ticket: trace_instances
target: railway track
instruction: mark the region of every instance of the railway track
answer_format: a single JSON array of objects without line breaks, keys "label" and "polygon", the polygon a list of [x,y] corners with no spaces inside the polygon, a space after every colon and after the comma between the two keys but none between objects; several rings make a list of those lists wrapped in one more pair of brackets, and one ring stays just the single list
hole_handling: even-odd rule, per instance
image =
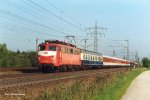
[{"label": "railway track", "polygon": [[0,79],[0,91],[5,89],[10,88],[21,86],[26,86],[32,84],[37,84],[46,82],[50,82],[60,80],[70,79],[75,78],[88,76],[100,74],[105,73],[113,72],[124,71],[128,69],[126,68],[110,68],[112,69],[107,69],[91,70],[82,71],[70,72],[54,73],[43,74],[39,73],[35,74],[24,74],[12,75],[11,77],[9,76],[10,77],[2,76],[4,77]]},{"label": "railway track", "polygon": [[43,73],[21,73],[17,74],[12,74],[0,75],[0,80],[10,79],[14,79],[26,77],[30,77],[42,74]]},{"label": "railway track", "polygon": [[4,72],[13,71],[30,71],[37,70],[37,68],[29,67],[17,68],[13,68],[7,67],[9,68],[0,68],[0,72]]}]

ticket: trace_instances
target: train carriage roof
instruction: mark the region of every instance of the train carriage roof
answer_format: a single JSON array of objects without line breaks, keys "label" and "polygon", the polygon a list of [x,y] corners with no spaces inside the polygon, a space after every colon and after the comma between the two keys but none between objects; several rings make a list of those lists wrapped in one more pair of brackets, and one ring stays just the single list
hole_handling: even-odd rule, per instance
[{"label": "train carriage roof", "polygon": [[119,58],[110,56],[103,55],[103,57],[114,59],[119,60],[126,61],[130,61],[128,60]]},{"label": "train carriage roof", "polygon": [[102,56],[102,54],[100,53],[95,52],[83,49],[81,49],[81,53],[86,53],[95,55]]}]

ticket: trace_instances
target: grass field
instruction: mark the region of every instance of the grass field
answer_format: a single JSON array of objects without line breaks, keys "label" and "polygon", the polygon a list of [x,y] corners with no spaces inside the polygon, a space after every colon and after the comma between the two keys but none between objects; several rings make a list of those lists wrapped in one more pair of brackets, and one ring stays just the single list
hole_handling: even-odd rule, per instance
[{"label": "grass field", "polygon": [[97,100],[120,100],[121,97],[125,92],[133,80],[141,73],[147,69],[134,69],[136,70],[131,70],[133,71],[129,72],[119,75],[120,76],[116,77],[116,80],[112,83],[106,82],[106,83],[102,89],[100,89],[100,90],[97,96],[96,95],[94,99]]},{"label": "grass field", "polygon": [[147,69],[142,68],[140,69],[136,69],[122,73],[116,73],[104,74],[99,76],[89,77],[82,79],[71,80],[69,81],[60,83],[53,87],[49,88],[43,93],[39,96],[35,97],[36,100],[57,100],[119,100],[126,90],[132,81],[136,77],[141,73]]}]

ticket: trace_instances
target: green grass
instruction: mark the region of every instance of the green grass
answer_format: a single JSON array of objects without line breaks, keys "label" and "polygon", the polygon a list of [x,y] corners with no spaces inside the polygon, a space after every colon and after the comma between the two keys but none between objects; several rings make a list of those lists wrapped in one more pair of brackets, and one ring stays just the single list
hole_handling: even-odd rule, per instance
[{"label": "green grass", "polygon": [[104,86],[99,92],[99,93],[95,98],[95,100],[120,100],[121,97],[125,92],[131,83],[138,75],[144,71],[146,70],[144,69],[138,69],[134,70],[130,72],[123,74],[119,75],[117,79],[116,79],[111,85],[108,81]]},{"label": "green grass", "polygon": [[47,90],[39,96],[34,99],[39,100],[119,100],[126,90],[134,78],[147,69],[134,69],[134,70],[122,73],[112,73],[101,75],[89,77],[81,79],[76,79],[63,82],[61,82],[50,88],[47,88]]}]

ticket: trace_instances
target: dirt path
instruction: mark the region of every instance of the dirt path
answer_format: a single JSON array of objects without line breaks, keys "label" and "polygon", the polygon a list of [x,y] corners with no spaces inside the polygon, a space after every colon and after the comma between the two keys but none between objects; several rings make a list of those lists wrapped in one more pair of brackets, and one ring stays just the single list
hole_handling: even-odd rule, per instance
[{"label": "dirt path", "polygon": [[137,77],[132,83],[129,87],[128,89],[121,99],[122,100],[150,100],[150,71],[146,71],[144,72]]}]

